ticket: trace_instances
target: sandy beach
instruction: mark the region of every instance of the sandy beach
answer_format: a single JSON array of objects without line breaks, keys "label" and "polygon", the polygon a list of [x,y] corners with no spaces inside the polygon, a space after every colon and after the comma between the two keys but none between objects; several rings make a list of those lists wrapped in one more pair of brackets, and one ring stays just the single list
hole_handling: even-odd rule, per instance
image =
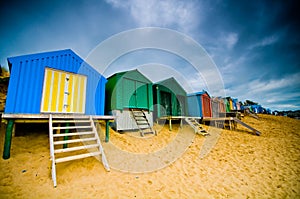
[{"label": "sandy beach", "polygon": [[[51,177],[51,166],[49,158],[49,143],[47,127],[18,134],[12,139],[11,158],[7,160],[0,159],[0,198],[300,198],[300,121],[285,117],[265,115],[259,115],[260,120],[247,116],[241,120],[261,131],[261,136],[252,135],[248,130],[239,125],[236,130],[222,130],[211,127],[205,127],[215,138],[215,145],[203,158],[200,153],[207,137],[196,135],[187,125],[180,128],[179,124],[174,124],[172,132],[168,130],[168,125],[154,125],[158,132],[158,136],[148,135],[142,139],[137,132],[120,134],[111,130],[110,143],[102,143],[112,170],[107,172],[100,161],[94,157],[80,160],[57,164],[57,180],[58,186],[54,189]],[[5,131],[5,125],[2,124],[0,138],[0,152],[2,157]],[[99,130],[102,141],[104,140],[104,125],[102,124]]]}]

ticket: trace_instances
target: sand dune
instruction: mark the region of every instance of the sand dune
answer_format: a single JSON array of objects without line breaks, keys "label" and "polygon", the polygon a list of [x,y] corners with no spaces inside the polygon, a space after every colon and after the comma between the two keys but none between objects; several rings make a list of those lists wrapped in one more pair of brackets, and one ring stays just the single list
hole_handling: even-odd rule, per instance
[{"label": "sand dune", "polygon": [[[200,158],[200,152],[207,138],[193,133],[189,127],[185,126],[181,129],[176,123],[171,133],[167,126],[156,125],[155,128],[159,130],[158,136],[149,136],[141,139],[137,132],[121,134],[111,131],[111,139],[109,143],[103,143],[109,162],[112,168],[108,173],[96,158],[89,158],[81,160],[57,164],[57,178],[58,184],[57,188],[53,188],[50,171],[48,135],[47,131],[31,132],[13,138],[10,160],[0,160],[0,198],[136,198],[295,198],[300,197],[300,121],[294,119],[264,115],[260,115],[260,120],[245,116],[244,121],[261,131],[261,136],[252,135],[248,130],[239,125],[236,131],[222,130],[206,127],[211,133],[215,133],[216,144],[206,156]],[[4,128],[2,124],[0,152],[2,156],[4,139]],[[104,126],[102,125],[100,135],[103,141]]]}]

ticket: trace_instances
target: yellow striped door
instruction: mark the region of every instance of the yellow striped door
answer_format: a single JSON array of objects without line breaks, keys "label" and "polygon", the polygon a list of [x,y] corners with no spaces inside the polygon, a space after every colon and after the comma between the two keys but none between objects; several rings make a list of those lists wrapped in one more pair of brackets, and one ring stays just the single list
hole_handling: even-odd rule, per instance
[{"label": "yellow striped door", "polygon": [[80,75],[52,69],[46,67],[45,72],[42,100],[41,107],[41,112],[56,113],[85,113],[86,89],[86,84],[87,80],[86,76]]}]

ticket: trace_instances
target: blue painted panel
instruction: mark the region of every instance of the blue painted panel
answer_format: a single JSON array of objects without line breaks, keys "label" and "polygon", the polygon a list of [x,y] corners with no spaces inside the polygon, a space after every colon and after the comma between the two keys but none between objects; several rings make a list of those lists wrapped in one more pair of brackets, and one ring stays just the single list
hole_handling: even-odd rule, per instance
[{"label": "blue painted panel", "polygon": [[8,61],[11,74],[8,89],[5,111],[5,113],[35,114],[40,113],[40,109],[43,89],[44,73],[46,67],[87,76],[86,103],[86,114],[91,115],[104,115],[105,85],[107,80],[93,68],[82,60],[80,57],[70,50],[62,50],[60,51],[48,52],[14,57],[8,58]]},{"label": "blue painted panel", "polygon": [[188,112],[189,116],[196,117],[202,117],[202,106],[201,97],[198,95],[190,95],[187,97],[188,105]]}]

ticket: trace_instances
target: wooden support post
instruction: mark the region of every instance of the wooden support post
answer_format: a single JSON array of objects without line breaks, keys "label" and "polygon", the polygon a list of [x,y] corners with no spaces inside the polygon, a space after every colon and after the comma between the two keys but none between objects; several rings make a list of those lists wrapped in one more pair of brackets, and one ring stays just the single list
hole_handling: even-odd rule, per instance
[{"label": "wooden support post", "polygon": [[105,120],[106,124],[106,129],[105,138],[105,142],[109,142],[109,135],[110,137],[109,132],[109,122],[110,124],[109,120]]},{"label": "wooden support post", "polygon": [[[68,148],[68,144],[66,142],[64,145],[63,143],[63,148]],[[69,133],[69,129],[65,129],[65,133],[64,131],[65,134]],[[68,136],[64,136],[64,139],[65,141],[68,140]],[[70,126],[69,125],[69,123],[66,123],[66,127]]]},{"label": "wooden support post", "polygon": [[10,157],[11,139],[12,141],[12,132],[14,124],[14,120],[10,119],[7,124],[5,138],[4,148],[3,155],[3,159],[9,159]]}]

